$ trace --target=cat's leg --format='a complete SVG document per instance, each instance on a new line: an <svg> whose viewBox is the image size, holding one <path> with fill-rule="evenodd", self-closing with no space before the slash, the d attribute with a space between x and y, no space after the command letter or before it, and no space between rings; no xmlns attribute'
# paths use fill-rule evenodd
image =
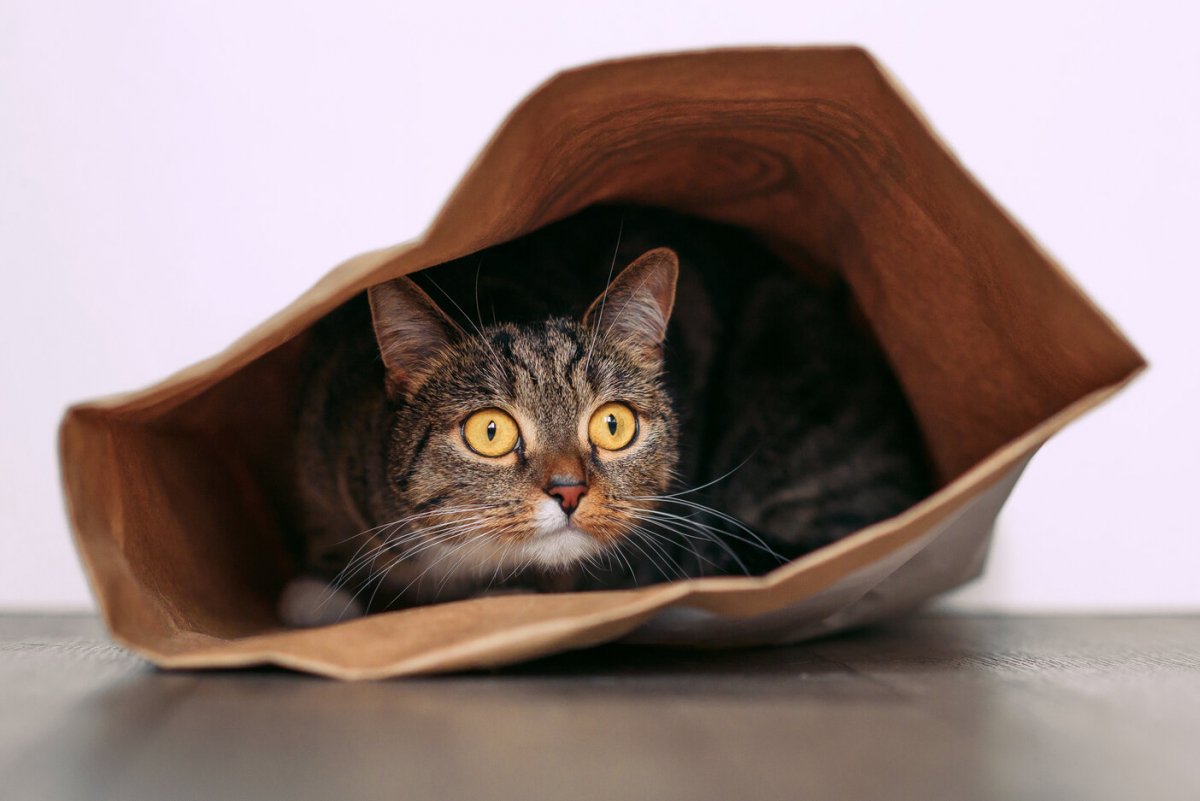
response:
<svg viewBox="0 0 1200 801"><path fill-rule="evenodd" d="M280 621L288 627L303 628L327 625L363 616L367 611L363 581L375 564L354 560L361 553L367 553L382 546L368 535L365 543L360 536L351 536L357 529L365 527L365 521L346 520L332 503L322 502L322 494L309 488L301 497L301 523L300 572L285 585L277 601L276 610ZM358 566L351 570L350 563Z"/></svg>
<svg viewBox="0 0 1200 801"><path fill-rule="evenodd" d="M362 616L365 611L364 605L347 590L334 587L323 579L308 575L301 575L288 582L279 596L277 611L281 622L286 626L294 628L304 628L328 625Z"/></svg>

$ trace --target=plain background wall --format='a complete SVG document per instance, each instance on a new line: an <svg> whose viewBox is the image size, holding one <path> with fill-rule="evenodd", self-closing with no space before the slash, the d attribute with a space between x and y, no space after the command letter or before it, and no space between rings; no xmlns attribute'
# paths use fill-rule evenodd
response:
<svg viewBox="0 0 1200 801"><path fill-rule="evenodd" d="M1196 231L1200 194L1200 63L1194 39L1198 20L1183 3L1024 3L680 2L413 4L401 2L255 3L5 0L0 5L0 267L3 271L0 362L0 607L81 607L91 603L69 539L58 491L54 439L60 412L73 400L140 387L219 349L295 297L334 264L358 252L417 236L507 110L553 71L593 60L643 52L738 44L859 43L871 49L899 78L961 159L1130 335L1154 365L1131 389L1057 438L1035 459L1002 517L987 577L948 601L959 609L1120 610L1200 607L1197 460L1200 453Z"/></svg>

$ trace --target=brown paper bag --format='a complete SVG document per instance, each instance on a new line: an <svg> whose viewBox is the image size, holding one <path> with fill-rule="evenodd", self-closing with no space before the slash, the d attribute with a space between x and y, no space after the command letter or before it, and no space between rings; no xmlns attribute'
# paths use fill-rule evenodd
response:
<svg viewBox="0 0 1200 801"><path fill-rule="evenodd" d="M104 617L117 640L165 668L272 664L350 680L498 665L611 640L712 645L788 642L899 613L979 573L996 515L1033 451L1057 430L1114 393L1145 366L1137 351L958 164L879 65L860 48L817 48L700 52L618 61L572 70L555 77L518 106L472 166L423 238L349 260L285 309L220 353L140 392L77 405L67 412L60 431L63 483L77 544ZM297 359L306 329L317 319L373 283L435 265L521 235L601 201L662 206L751 230L781 254L804 251L842 270L910 398L938 472L941 490L912 509L761 577L706 578L627 591L489 597L380 614L321 629L285 631L274 618L274 600L293 568L283 546L290 516L289 483Z"/></svg>

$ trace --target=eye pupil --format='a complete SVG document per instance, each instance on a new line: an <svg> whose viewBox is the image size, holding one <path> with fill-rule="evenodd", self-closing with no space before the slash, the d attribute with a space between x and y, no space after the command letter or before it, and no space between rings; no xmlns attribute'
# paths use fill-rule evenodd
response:
<svg viewBox="0 0 1200 801"><path fill-rule="evenodd" d="M638 421L635 412L627 404L615 401L604 404L593 412L587 423L587 435L591 444L604 451L612 452L623 450L633 442L638 433Z"/></svg>
<svg viewBox="0 0 1200 801"><path fill-rule="evenodd" d="M489 441L494 440L497 432L497 427L495 421L489 421L486 430L486 434Z"/></svg>

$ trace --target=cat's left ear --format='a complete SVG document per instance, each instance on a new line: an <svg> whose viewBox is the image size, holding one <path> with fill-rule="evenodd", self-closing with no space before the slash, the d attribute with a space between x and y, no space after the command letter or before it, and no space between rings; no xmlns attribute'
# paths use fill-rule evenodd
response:
<svg viewBox="0 0 1200 801"><path fill-rule="evenodd" d="M604 293L592 303L582 319L586 327L598 327L600 336L625 342L641 349L650 357L661 358L668 322L673 308L678 272L678 257L672 249L663 247L648 251L630 264L612 281Z"/></svg>
<svg viewBox="0 0 1200 801"><path fill-rule="evenodd" d="M460 337L461 330L414 281L405 276L369 288L368 294L376 337L386 370L387 392L394 398L405 396L427 371L435 357Z"/></svg>

